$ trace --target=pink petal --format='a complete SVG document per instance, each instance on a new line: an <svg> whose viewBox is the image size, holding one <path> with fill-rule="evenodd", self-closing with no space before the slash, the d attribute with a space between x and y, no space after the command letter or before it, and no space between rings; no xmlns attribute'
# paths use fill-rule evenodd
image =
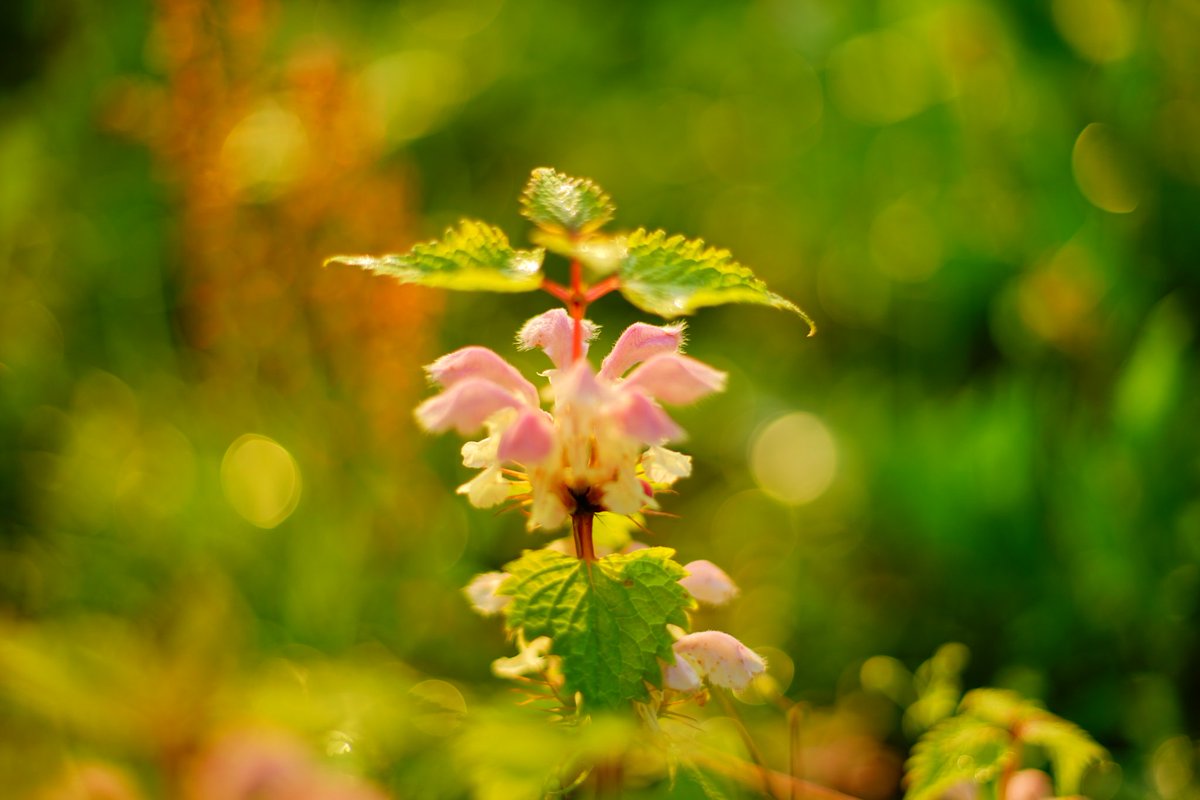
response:
<svg viewBox="0 0 1200 800"><path fill-rule="evenodd" d="M635 389L651 397L666 403L678 405L691 403L711 393L724 390L727 375L693 358L674 353L667 353L654 356L633 371L622 385L628 389Z"/></svg>
<svg viewBox="0 0 1200 800"><path fill-rule="evenodd" d="M1009 781L1005 795L1005 800L1042 800L1053 797L1054 794L1050 779L1046 773L1036 769L1025 769L1014 774Z"/></svg>
<svg viewBox="0 0 1200 800"><path fill-rule="evenodd" d="M466 435L478 430L491 415L500 409L511 407L517 408L525 406L515 395L489 380L481 378L466 378L446 391L425 401L418 406L415 412L418 422L430 432L441 432L453 428Z"/></svg>
<svg viewBox="0 0 1200 800"><path fill-rule="evenodd" d="M676 425L659 405L639 392L624 392L612 412L612 418L626 435L642 443L655 445L683 437L683 430Z"/></svg>
<svg viewBox="0 0 1200 800"><path fill-rule="evenodd" d="M739 594L738 587L726 573L710 561L704 560L697 560L684 565L689 574L678 582L697 600L708 605L718 606L726 604Z"/></svg>
<svg viewBox="0 0 1200 800"><path fill-rule="evenodd" d="M612 387L599 382L589 363L585 361L581 361L554 375L552 382L556 405L556 414L558 407L590 408L612 397Z"/></svg>
<svg viewBox="0 0 1200 800"><path fill-rule="evenodd" d="M431 379L447 389L464 380L472 377L490 380L526 399L529 404L535 407L539 405L538 393L534 385L524 378L519 371L490 349L478 346L467 346L441 357L425 368Z"/></svg>
<svg viewBox="0 0 1200 800"><path fill-rule="evenodd" d="M599 374L601 378L612 381L621 377L632 367L657 354L677 352L683 342L683 322L661 327L639 322L630 326L623 332L602 364Z"/></svg>
<svg viewBox="0 0 1200 800"><path fill-rule="evenodd" d="M542 349L558 369L571 364L572 356L574 322L563 308L555 308L527 321L518 333L517 339L520 349L531 349L535 347ZM597 326L589 320L583 320L583 355L586 356L589 341L594 338L598 330Z"/></svg>
<svg viewBox="0 0 1200 800"><path fill-rule="evenodd" d="M684 659L676 655L674 662L663 669L664 687L683 692L692 692L701 688L701 679L693 667Z"/></svg>
<svg viewBox="0 0 1200 800"><path fill-rule="evenodd" d="M539 409L523 409L515 420L501 435L498 453L499 461L513 461L525 464L534 464L543 460L552 452L554 444L554 428L547 415Z"/></svg>
<svg viewBox="0 0 1200 800"><path fill-rule="evenodd" d="M762 657L752 651L731 635L720 631L703 631L682 636L673 646L676 653L684 658L704 677L713 685L738 690L745 689L755 676L765 671L766 664Z"/></svg>

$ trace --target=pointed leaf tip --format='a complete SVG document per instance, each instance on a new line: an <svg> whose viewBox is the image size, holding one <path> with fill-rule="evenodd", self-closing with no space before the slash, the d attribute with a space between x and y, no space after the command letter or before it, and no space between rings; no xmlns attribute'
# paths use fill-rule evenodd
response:
<svg viewBox="0 0 1200 800"><path fill-rule="evenodd" d="M689 314L702 307L732 303L749 303L769 306L797 313L808 324L810 337L816 333L816 327L811 318L795 304L772 291L746 267L735 261L728 250L709 246L701 239L690 240L680 235L668 236L665 232L640 229L627 236L625 254L618 271L621 279L621 291L630 302L645 311L669 318Z"/></svg>
<svg viewBox="0 0 1200 800"><path fill-rule="evenodd" d="M521 214L546 231L567 233L573 236L592 232L611 220L615 209L610 197L596 184L589 179L572 177L546 167L534 169L520 199Z"/></svg>
<svg viewBox="0 0 1200 800"><path fill-rule="evenodd" d="M441 239L417 244L407 254L367 255L335 255L324 260L324 265L337 264L360 267L374 273L391 276L402 282L447 289L510 292L532 291L540 287L542 280L541 266L544 255L544 249L515 250L500 229L478 221L464 220L457 227L448 229Z"/></svg>

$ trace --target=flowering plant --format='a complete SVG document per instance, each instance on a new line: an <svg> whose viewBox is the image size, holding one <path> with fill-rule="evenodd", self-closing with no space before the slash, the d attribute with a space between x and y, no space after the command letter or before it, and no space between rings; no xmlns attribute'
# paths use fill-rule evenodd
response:
<svg viewBox="0 0 1200 800"><path fill-rule="evenodd" d="M572 540L527 552L502 572L479 575L465 590L477 611L502 615L522 652L495 665L496 673L508 677L536 676L576 714L638 702L661 705L671 692L694 695L708 684L741 690L766 668L762 657L719 630L688 633L689 613L698 602L725 603L738 592L728 575L706 560L678 565L671 549L624 541L618 551L596 547L595 520L624 519L634 525L659 509L655 495L691 473L691 458L666 446L684 435L662 406L690 404L725 388L726 374L682 353L685 325L635 323L624 331L596 370L588 360L589 345L600 329L584 315L590 303L616 290L640 308L670 319L708 305L748 301L803 313L719 249L660 232L601 233L615 210L608 196L593 182L538 168L522 195L522 211L536 226L537 250L513 250L502 232L481 222L465 221L438 241L418 245L407 255L334 257L329 261L359 266L411 282L456 289L545 290L565 304L528 320L516 336L520 349L541 349L551 362L541 391L492 349L472 345L440 357L426 371L441 391L416 408L417 421L429 432L487 433L462 447L463 464L479 471L457 490L479 508L508 504L525 510L528 530L554 530L570 524ZM570 258L570 284L564 286L540 275L546 249Z"/></svg>
<svg viewBox="0 0 1200 800"><path fill-rule="evenodd" d="M734 302L757 303L796 312L816 331L801 309L772 291L726 251L662 232L604 233L615 209L607 195L590 181L538 168L522 194L522 212L535 226L535 250L515 250L498 228L470 220L403 255L333 257L326 262L358 266L408 282L453 289L510 292L544 290L564 304L526 321L515 338L519 349L540 349L551 362L540 388L492 349L472 345L440 357L426 368L439 391L416 407L416 420L427 431L477 436L462 446L463 465L477 472L457 489L475 506L521 509L529 532L570 527L571 536L525 552L499 571L477 575L463 591L479 614L502 616L518 653L493 663L495 675L517 681L567 723L580 723L600 713L632 709L647 731L662 734L660 723L682 703L716 697L732 712L725 690L744 691L767 671L766 659L729 634L718 630L689 631L698 604L721 605L735 598L739 589L724 571L705 559L681 565L668 547L648 547L629 536L659 510L658 496L691 473L691 457L670 448L685 435L663 407L691 404L725 388L726 374L683 353L685 325L636 322L620 334L597 370L587 357L599 327L585 316L590 304L616 290L642 310L671 320L705 306ZM999 797L1039 797L1050 788L1044 772L1017 773L1022 737L1049 750L1061 785L1073 791L1085 766L1102 760L1105 753L1077 728L1014 696L976 691L964 699L958 716L950 716L954 700L927 732L910 762L908 798L934 800L958 787L997 786ZM746 742L757 763L752 769L724 768L770 793L845 799L840 793L766 769L752 743ZM611 766L595 756L555 790L561 795L594 774L596 794L610 787ZM541 274L547 250L570 260L570 282L562 285ZM800 708L776 694L795 733Z"/></svg>

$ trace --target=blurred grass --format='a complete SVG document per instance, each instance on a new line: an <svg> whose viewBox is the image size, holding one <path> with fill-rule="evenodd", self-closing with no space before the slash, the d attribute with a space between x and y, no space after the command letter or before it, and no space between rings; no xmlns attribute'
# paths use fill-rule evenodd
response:
<svg viewBox="0 0 1200 800"><path fill-rule="evenodd" d="M161 3L18 2L4 6L0 114L0 594L4 621L0 777L14 788L41 785L67 756L114 758L151 782L164 745L190 753L218 727L248 714L247 700L181 702L165 721L119 721L170 701L123 698L112 718L87 703L124 696L94 675L156 656L185 666L227 699L270 696L278 673L327 663L368 698L393 666L405 674L388 692L434 677L484 705L503 691L486 666L509 650L496 626L473 617L457 590L473 573L502 565L529 542L516 519L472 511L451 490L463 478L453 437L421 438L409 413L422 392L419 365L456 345L486 343L531 371L543 365L505 346L521 321L546 306L543 296L445 296L318 265L328 253L399 250L466 215L496 221L522 241L515 198L530 169L543 164L596 179L618 202L617 225L663 227L719 243L819 320L821 335L765 309L708 309L691 321L690 352L731 372L727 394L680 414L697 467L653 539L723 565L744 588L741 601L711 619L752 646L775 648L794 664L789 697L853 710L873 741L903 747L897 711L856 688L861 662L884 653L914 667L950 639L971 648L966 684L1015 685L1091 731L1125 766L1122 796L1186 797L1199 732L1200 464L1196 328L1200 260L1200 12L1184 1L1017 4L962 0L614 4L529 2ZM465 794L472 781L431 755L442 742L397 705L390 718L363 732L373 756L347 765L408 796ZM594 307L607 342L636 314L614 298ZM339 725L258 709L318 743ZM797 411L808 422L761 435L771 421ZM230 448L247 433L268 444L240 456ZM165 666L164 696L188 691Z"/></svg>

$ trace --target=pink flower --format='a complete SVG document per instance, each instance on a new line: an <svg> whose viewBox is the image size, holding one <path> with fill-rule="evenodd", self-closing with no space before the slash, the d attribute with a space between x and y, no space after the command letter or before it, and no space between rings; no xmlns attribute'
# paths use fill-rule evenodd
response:
<svg viewBox="0 0 1200 800"><path fill-rule="evenodd" d="M726 573L710 561L704 560L696 560L685 565L688 575L679 581L698 602L714 606L721 606L735 598L739 592L738 587Z"/></svg>
<svg viewBox="0 0 1200 800"><path fill-rule="evenodd" d="M511 499L529 507L529 529L553 529L565 523L576 510L605 511L625 515L656 506L651 492L690 474L690 458L662 446L684 434L659 404L688 404L724 388L725 374L679 352L684 340L682 325L654 326L637 322L624 331L596 373L586 359L587 344L598 331L592 322L584 320L584 358L571 362L573 321L563 309L555 309L528 320L516 337L520 348L544 350L554 367L543 374L550 381L546 394L553 404L552 414L541 408L537 389L491 349L469 346L438 359L427 368L430 378L444 390L415 409L419 424L435 433L453 428L466 435L486 427L487 437L463 445L463 464L481 471L458 490L478 507L491 507Z"/></svg>
<svg viewBox="0 0 1200 800"><path fill-rule="evenodd" d="M665 686L682 691L691 691L698 687L698 683L692 676L704 679L712 685L738 690L745 689L755 677L765 671L766 663L763 658L729 634L720 631L708 630L684 635L677 640L673 647L677 661L664 670Z"/></svg>

